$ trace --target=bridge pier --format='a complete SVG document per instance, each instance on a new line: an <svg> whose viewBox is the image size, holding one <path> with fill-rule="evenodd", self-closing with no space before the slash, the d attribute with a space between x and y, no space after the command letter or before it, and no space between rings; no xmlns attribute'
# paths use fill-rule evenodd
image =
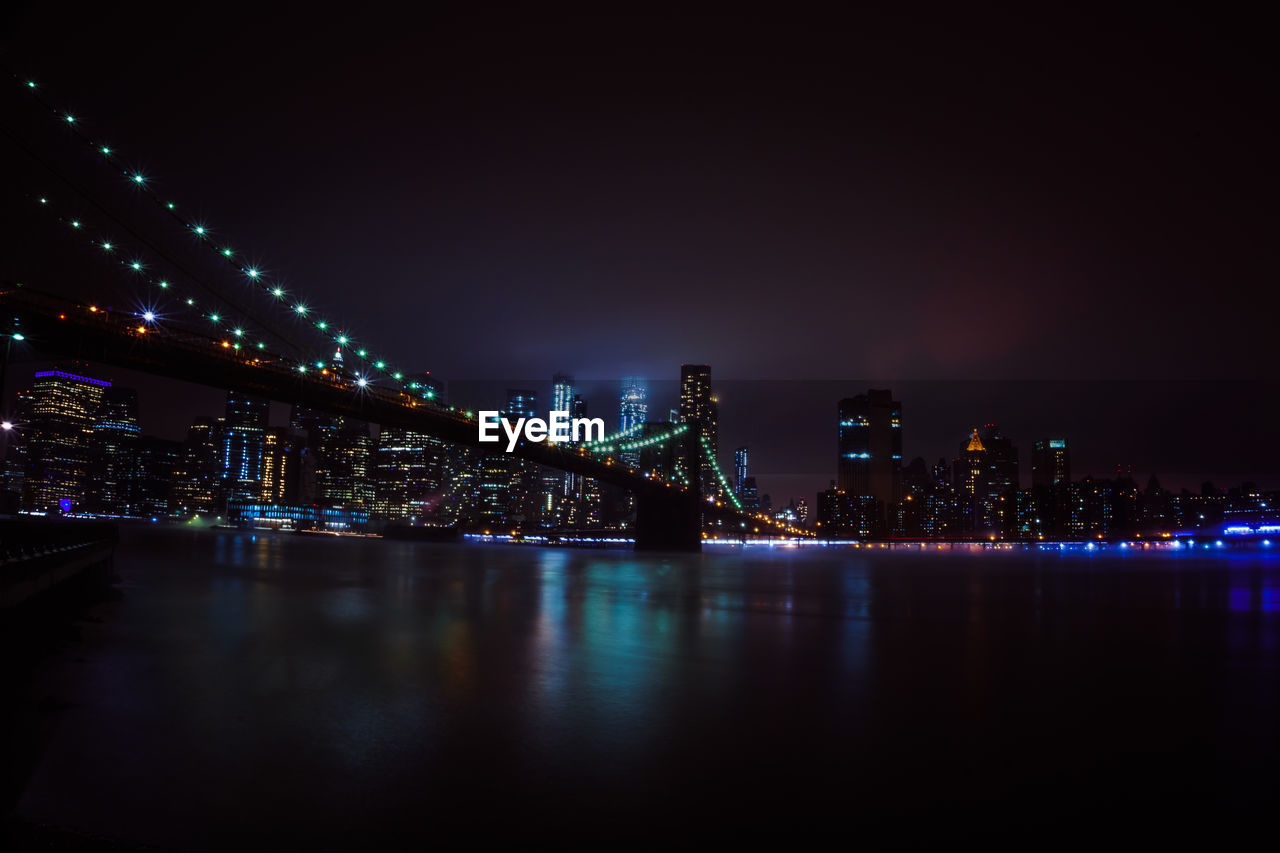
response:
<svg viewBox="0 0 1280 853"><path fill-rule="evenodd" d="M636 528L635 551L675 551L696 552L701 550L702 538L701 448L699 421L689 421L680 455L689 473L689 489L672 494L654 493L636 493Z"/></svg>
<svg viewBox="0 0 1280 853"><path fill-rule="evenodd" d="M636 502L635 551L680 551L693 552L700 551L702 539L702 520L700 502L696 496L681 493L676 495L637 494Z"/></svg>

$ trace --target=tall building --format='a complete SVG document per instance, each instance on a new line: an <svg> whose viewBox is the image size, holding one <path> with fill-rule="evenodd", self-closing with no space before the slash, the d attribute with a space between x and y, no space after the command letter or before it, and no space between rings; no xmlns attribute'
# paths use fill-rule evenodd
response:
<svg viewBox="0 0 1280 853"><path fill-rule="evenodd" d="M734 493L741 501L746 481L749 477L748 464L748 447L742 446L735 449L734 454Z"/></svg>
<svg viewBox="0 0 1280 853"><path fill-rule="evenodd" d="M139 490L140 515L160 518L172 513L171 500L175 473L180 469L184 448L183 443L144 435L135 444L138 461L142 476L141 486Z"/></svg>
<svg viewBox="0 0 1280 853"><path fill-rule="evenodd" d="M1067 439L1063 438L1037 440L1033 445L1031 457L1032 471L1032 486L1052 486L1071 481L1070 452Z"/></svg>
<svg viewBox="0 0 1280 853"><path fill-rule="evenodd" d="M219 459L220 436L222 429L222 420L199 416L189 427L178 464L174 467L170 497L170 513L181 515L213 511L216 493L221 481L221 465Z"/></svg>
<svg viewBox="0 0 1280 853"><path fill-rule="evenodd" d="M518 418L524 418L537 417L537 394L535 390L521 389L507 389L507 399L502 415L513 422Z"/></svg>
<svg viewBox="0 0 1280 853"><path fill-rule="evenodd" d="M563 517L563 526L575 528L590 528L599 526L602 519L602 505L603 497L598 480L571 474L566 481L566 500ZM572 401L571 418L587 418L587 402L579 395L575 395Z"/></svg>
<svg viewBox="0 0 1280 853"><path fill-rule="evenodd" d="M138 421L138 399L136 389L115 387L105 389L91 431L90 441L92 453L92 482L89 489L90 503L94 511L116 515L135 516L142 514L142 491L144 475L136 446L141 433Z"/></svg>
<svg viewBox="0 0 1280 853"><path fill-rule="evenodd" d="M24 393L22 403L27 412L25 433L26 469L23 482L25 507L30 510L64 512L82 507L86 500L90 473L90 437L95 416L100 409L105 390L111 387L112 382L54 368L36 372L30 390Z"/></svg>
<svg viewBox="0 0 1280 853"><path fill-rule="evenodd" d="M222 479L220 501L224 503L231 498L256 499L261 485L264 442L268 422L270 405L269 400L255 397L234 390L228 392L219 441L219 453Z"/></svg>
<svg viewBox="0 0 1280 853"><path fill-rule="evenodd" d="M385 427L380 430L374 464L375 493L373 516L384 519L420 518L435 514L444 484L446 471L445 446L438 440L422 433L395 427Z"/></svg>
<svg viewBox="0 0 1280 853"><path fill-rule="evenodd" d="M337 431L325 434L327 441L319 449L317 460L317 503L331 507L367 507L373 502L373 484L371 473L373 442L368 425L364 423L345 423Z"/></svg>
<svg viewBox="0 0 1280 853"><path fill-rule="evenodd" d="M1032 513L1031 523L1043 534L1059 538L1070 536L1074 531L1070 484L1071 480L1070 448L1066 438L1048 438L1035 441L1031 451L1032 483L1031 491Z"/></svg>
<svg viewBox="0 0 1280 853"><path fill-rule="evenodd" d="M711 370L709 365L682 364L681 377L679 416L681 422L697 421L700 425L701 437L705 442L704 454L709 457L703 460L700 476L703 495L719 497L721 490L719 481L711 460L718 460L718 405L711 386Z"/></svg>
<svg viewBox="0 0 1280 853"><path fill-rule="evenodd" d="M298 474L297 501L301 504L318 504L330 507L367 506L373 502L373 485L370 473L373 442L368 425L296 405L291 409L290 422L291 428L305 433L305 447L300 454Z"/></svg>
<svg viewBox="0 0 1280 853"><path fill-rule="evenodd" d="M902 489L902 415L900 402L893 399L891 391L872 389L865 394L841 400L838 406L838 489L855 497L872 497L886 509L899 499Z"/></svg>
<svg viewBox="0 0 1280 853"><path fill-rule="evenodd" d="M642 425L647 419L647 381L640 377L632 376L622 378L619 399L619 432L637 433ZM629 450L620 452L620 457L630 466L635 467L639 465L639 454L637 450Z"/></svg>
<svg viewBox="0 0 1280 853"><path fill-rule="evenodd" d="M955 490L962 500L963 529L979 535L1013 535L1016 527L1016 496L1019 486L1018 453L1011 440L1001 435L996 424L987 424L980 430L975 428L967 441L962 444L959 454L952 467Z"/></svg>
<svg viewBox="0 0 1280 853"><path fill-rule="evenodd" d="M486 454L479 459L473 490L474 511L472 515L480 526L491 529L514 529L533 524L540 517L538 499L541 485L537 466L504 452ZM537 392L529 389L507 389L505 405L501 411L502 417L514 422L519 418L537 417Z"/></svg>
<svg viewBox="0 0 1280 853"><path fill-rule="evenodd" d="M264 434L261 474L258 501L267 504L289 504L293 502L290 487L290 475L293 474L296 482L296 469L301 442L300 436L291 429L281 428L268 428Z"/></svg>
<svg viewBox="0 0 1280 853"><path fill-rule="evenodd" d="M572 376L564 373L557 373L553 376L552 389L552 402L551 411L570 412L574 395L574 380Z"/></svg>

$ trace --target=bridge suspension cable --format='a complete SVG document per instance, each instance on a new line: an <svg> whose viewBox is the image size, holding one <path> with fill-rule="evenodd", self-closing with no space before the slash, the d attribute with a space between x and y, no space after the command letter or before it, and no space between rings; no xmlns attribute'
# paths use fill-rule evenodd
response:
<svg viewBox="0 0 1280 853"><path fill-rule="evenodd" d="M714 455L705 436L698 436L704 452L705 457L708 461L710 467L717 477L722 487L723 491L728 497L733 504L735 508L741 511L743 508L739 499L731 488Z"/></svg>
<svg viewBox="0 0 1280 853"><path fill-rule="evenodd" d="M36 200L41 207L48 208L54 219L82 238L98 253L134 273L135 277L170 297L216 327L225 327L235 340L234 349L250 348L249 322L238 320L214 306L208 306L189 295L179 296L174 292L179 288L168 278L152 275L148 264L143 263L136 254L126 253L121 243L108 237L92 236L89 224L83 220L67 216L56 211L47 197L40 197ZM159 305L148 302L143 305L143 310L134 313L148 326L168 318ZM266 349L266 344L260 337L251 347L261 352Z"/></svg>
<svg viewBox="0 0 1280 853"><path fill-rule="evenodd" d="M296 317L305 321L342 351L350 352L371 369L407 390L418 390L418 383L406 381L404 372L355 343L355 337L322 317L317 317L306 301L295 297L278 282L273 282L263 269L246 261L244 255L227 244L213 241L213 231L203 223L192 220L181 212L176 202L164 198L156 191L152 178L125 166L117 149L94 138L85 130L82 118L60 108L44 97L37 82L6 69L13 80L24 89L61 124L92 149L100 160L119 169L126 179L188 233L194 235L200 243L245 277L246 281L271 298L274 303L286 308ZM420 396L431 400L435 394L429 388Z"/></svg>
<svg viewBox="0 0 1280 853"><path fill-rule="evenodd" d="M42 166L73 193L83 199L101 214L163 261L208 293L211 298L220 301L253 320L273 337L300 353L306 350L287 335L279 332L256 316L255 312L227 296L188 269L114 214L90 194L5 128L0 128L0 132L13 144ZM48 204L48 195L36 196L40 204ZM73 218L70 222L81 221Z"/></svg>

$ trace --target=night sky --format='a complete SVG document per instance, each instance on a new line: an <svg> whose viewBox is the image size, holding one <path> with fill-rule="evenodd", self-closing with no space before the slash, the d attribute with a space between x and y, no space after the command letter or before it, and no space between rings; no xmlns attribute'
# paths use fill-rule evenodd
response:
<svg viewBox="0 0 1280 853"><path fill-rule="evenodd" d="M1161 11L1159 19L1103 17L850 16L842 19L502 17L447 11L322 13L316 4L277 10L187 4L146 10L27 3L5 11L0 60L75 112L223 237L326 313L412 370L518 386L568 371L587 384L593 414L617 417L609 380L632 373L674 382L681 362L711 363L722 397L722 451L750 443L765 492L811 496L834 475L835 402L871 387L892 387L904 404L906 457L952 455L970 427L994 420L1027 452L1034 438L1066 433L1077 447L1076 474L1108 475L1119 462L1178 486L1227 477L1280 485L1275 445L1277 337L1275 54L1262 21ZM147 213L122 180L108 174L6 81L0 153L4 199L0 277L70 294L91 286L127 305L129 286L34 210L28 193L59 192L68 205L87 207L22 150L38 151L125 220L152 232ZM159 402L162 382L125 376L143 387L144 428L176 438L195 412L217 409L217 392L180 389ZM175 255L194 248L180 230L160 223L154 230ZM233 290L244 285L212 265L201 273Z"/></svg>

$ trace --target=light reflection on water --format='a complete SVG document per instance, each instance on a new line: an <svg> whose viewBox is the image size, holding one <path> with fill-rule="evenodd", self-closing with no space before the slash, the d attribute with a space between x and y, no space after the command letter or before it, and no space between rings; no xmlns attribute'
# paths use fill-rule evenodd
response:
<svg viewBox="0 0 1280 853"><path fill-rule="evenodd" d="M429 836L423 813L445 822L473 820L497 803L520 806L523 819L554 825L595 814L651 823L724 801L764 815L829 814L828 799L863 798L885 814L906 802L945 804L1008 784L1146 749L1192 762L1200 753L1179 753L1187 731L1217 744L1213 766L1195 767L1201 777L1217 781L1234 745L1280 712L1277 684L1280 560L1245 555L871 552L836 549L712 549L701 555L636 555L629 552L448 545L148 528L126 530L117 563L127 590L58 682L72 703L19 809L25 816L164 845L213 848L238 831L277 825L291 838L376 830ZM1160 760L1150 764L1150 785L1199 784Z"/></svg>

